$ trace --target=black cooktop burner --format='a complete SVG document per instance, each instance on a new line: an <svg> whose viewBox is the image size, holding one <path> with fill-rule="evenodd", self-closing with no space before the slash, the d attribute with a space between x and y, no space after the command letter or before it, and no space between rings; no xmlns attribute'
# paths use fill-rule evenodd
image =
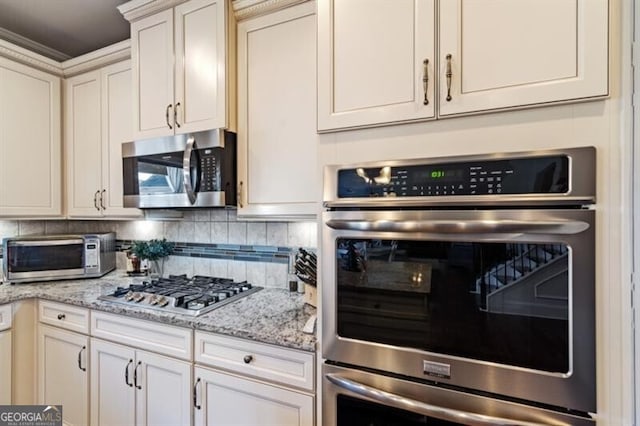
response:
<svg viewBox="0 0 640 426"><path fill-rule="evenodd" d="M99 300L111 301L133 305L137 305L173 312L196 316L244 297L261 289L246 282L235 282L231 279L225 278L202 276L197 275L189 278L185 275L170 275L169 277L145 281L131 284L127 287L117 287L112 294L100 296Z"/></svg>

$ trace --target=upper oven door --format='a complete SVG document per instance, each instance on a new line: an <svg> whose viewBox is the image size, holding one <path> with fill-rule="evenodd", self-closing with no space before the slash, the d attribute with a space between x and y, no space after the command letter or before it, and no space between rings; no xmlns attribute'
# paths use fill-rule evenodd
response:
<svg viewBox="0 0 640 426"><path fill-rule="evenodd" d="M596 409L595 386L594 303L594 211L577 209L549 210L530 210L341 211L323 213L323 355L326 359L510 396L588 412Z"/></svg>

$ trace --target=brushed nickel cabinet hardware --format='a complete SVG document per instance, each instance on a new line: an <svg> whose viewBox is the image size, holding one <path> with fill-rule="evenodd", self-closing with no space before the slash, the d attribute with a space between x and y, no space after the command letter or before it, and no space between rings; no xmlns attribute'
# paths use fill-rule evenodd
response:
<svg viewBox="0 0 640 426"><path fill-rule="evenodd" d="M100 193L100 190L97 190L94 195L94 206L96 209L96 210L100 211L100 207L99 207L97 198L99 193Z"/></svg>
<svg viewBox="0 0 640 426"><path fill-rule="evenodd" d="M422 80L423 84L424 98L423 102L424 106L429 104L428 95L428 81L429 83L428 68L429 61L430 60L426 59L423 62L423 78Z"/></svg>
<svg viewBox="0 0 640 426"><path fill-rule="evenodd" d="M447 91L447 95L446 99L449 103L452 99L451 93L452 73L452 68L451 63L452 57L451 53L446 55L447 64L446 71Z"/></svg>
<svg viewBox="0 0 640 426"><path fill-rule="evenodd" d="M130 383L129 380L129 366L133 363L133 359L130 359L125 368L125 382L129 387L133 387L133 383Z"/></svg>
<svg viewBox="0 0 640 426"><path fill-rule="evenodd" d="M134 373L134 384L137 390L138 389L142 389L142 385L138 385L138 367L140 367L142 363L141 361L138 361L137 365L135 366Z"/></svg>
<svg viewBox="0 0 640 426"><path fill-rule="evenodd" d="M174 123L176 127L176 128L180 128L181 126L178 120L178 107L182 104L179 102L177 103L176 104L174 110Z"/></svg>
<svg viewBox="0 0 640 426"><path fill-rule="evenodd" d="M100 205L102 209L102 210L106 210L105 204L104 203L104 199L106 191L106 189L104 189L101 191L100 200Z"/></svg>
<svg viewBox="0 0 640 426"><path fill-rule="evenodd" d="M58 314L57 317L58 320L64 320L66 317L66 315L64 314Z"/></svg>
<svg viewBox="0 0 640 426"><path fill-rule="evenodd" d="M193 403L195 408L199 410L203 407L197 403L197 387L200 382L201 384L201 379L199 378L197 378L195 385L194 383L193 392Z"/></svg>
<svg viewBox="0 0 640 426"><path fill-rule="evenodd" d="M243 208L242 200L243 188L243 181L240 181L239 186L238 193L237 191L238 204L240 208Z"/></svg>
<svg viewBox="0 0 640 426"><path fill-rule="evenodd" d="M81 359L82 353L86 348L86 346L83 346L79 352L78 355L78 360L77 358L78 364L78 368L83 371L86 371L86 367L82 367Z"/></svg>
<svg viewBox="0 0 640 426"><path fill-rule="evenodd" d="M244 363L248 364L252 362L253 360L253 356L251 355L245 355L243 359Z"/></svg>
<svg viewBox="0 0 640 426"><path fill-rule="evenodd" d="M172 104L169 104L166 108L166 113L165 115L166 119L166 123L169 128L170 129L172 130L173 128L169 121L170 109L172 108Z"/></svg>

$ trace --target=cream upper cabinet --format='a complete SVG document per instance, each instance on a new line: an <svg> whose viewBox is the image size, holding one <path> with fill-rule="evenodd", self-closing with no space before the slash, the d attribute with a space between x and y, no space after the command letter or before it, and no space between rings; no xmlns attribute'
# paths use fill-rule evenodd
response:
<svg viewBox="0 0 640 426"><path fill-rule="evenodd" d="M608 2L604 0L523 0L515 2L508 0L458 0L439 2L439 116L476 112L604 96L608 94Z"/></svg>
<svg viewBox="0 0 640 426"><path fill-rule="evenodd" d="M67 213L69 217L134 217L142 215L139 209L123 208L123 194L121 144L132 139L131 122L131 84L130 61L126 60L94 71L69 78L65 83L65 141L67 180Z"/></svg>
<svg viewBox="0 0 640 426"><path fill-rule="evenodd" d="M53 75L39 71L4 58L0 58L0 183L0 216L27 217L58 217L62 215L61 170L61 108L60 79Z"/></svg>
<svg viewBox="0 0 640 426"><path fill-rule="evenodd" d="M225 0L190 0L171 9L162 11L135 21L131 23L133 74L133 110L134 140L226 127L230 124L227 109L227 8Z"/></svg>
<svg viewBox="0 0 640 426"><path fill-rule="evenodd" d="M317 165L318 136L316 130L316 26L315 1L302 4L238 23L238 183L239 187L238 216L284 219L313 218L319 207L316 201L320 199L320 175Z"/></svg>
<svg viewBox="0 0 640 426"><path fill-rule="evenodd" d="M322 0L318 4L318 132L383 125L451 116L598 98L608 96L608 0L526 0L515 2L508 0L402 0L391 2L384 0ZM438 57L433 57L437 47Z"/></svg>
<svg viewBox="0 0 640 426"><path fill-rule="evenodd" d="M435 9L434 0L352 0L346 1L318 0L318 102L318 131L363 127L435 118L434 84L435 56Z"/></svg>

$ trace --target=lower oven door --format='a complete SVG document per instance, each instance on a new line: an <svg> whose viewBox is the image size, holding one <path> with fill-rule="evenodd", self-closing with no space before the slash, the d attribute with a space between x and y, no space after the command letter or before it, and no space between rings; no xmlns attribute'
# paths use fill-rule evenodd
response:
<svg viewBox="0 0 640 426"><path fill-rule="evenodd" d="M323 400L322 405L323 424L342 426L380 426L457 425L566 425L579 426L596 424L593 419L549 410L433 386L343 367L323 364Z"/></svg>
<svg viewBox="0 0 640 426"><path fill-rule="evenodd" d="M596 412L594 295L595 253L594 211L581 209L529 210L349 211L325 212L323 218L323 357L329 360L497 394L583 412Z"/></svg>

